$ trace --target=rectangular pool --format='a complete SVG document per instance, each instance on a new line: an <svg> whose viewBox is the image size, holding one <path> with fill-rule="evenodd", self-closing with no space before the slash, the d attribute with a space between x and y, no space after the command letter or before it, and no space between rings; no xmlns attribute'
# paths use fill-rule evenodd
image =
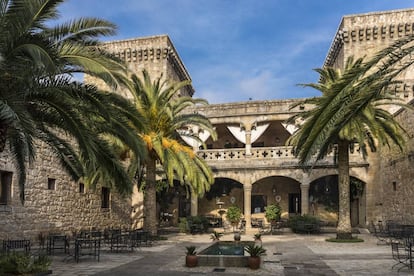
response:
<svg viewBox="0 0 414 276"><path fill-rule="evenodd" d="M231 241L220 241L214 243L197 254L198 258L198 266L206 266L229 267L243 267L247 266L247 262L248 256L245 256L245 252L244 248L249 244L254 244L254 242L249 242L241 241L237 242Z"/></svg>

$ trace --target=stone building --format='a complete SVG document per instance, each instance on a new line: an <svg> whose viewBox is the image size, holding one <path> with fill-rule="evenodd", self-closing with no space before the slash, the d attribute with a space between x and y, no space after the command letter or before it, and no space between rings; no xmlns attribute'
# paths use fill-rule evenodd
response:
<svg viewBox="0 0 414 276"><path fill-rule="evenodd" d="M190 199L177 187L160 208L159 212L167 215L169 222L177 223L178 217L201 215L225 219L226 209L233 204L242 208L247 229L264 218L264 207L277 202L282 208L282 217L287 218L297 214L307 213L318 216L327 223L336 224L337 196L337 176L334 154L319 162L310 173L306 173L292 154L292 148L284 145L294 128L284 122L293 114L305 111L310 106L299 106L295 109L289 109L298 99L284 100L251 101L204 106L187 112L198 112L207 116L215 126L219 139L213 142L208 134L192 128L206 143L208 149L200 149L198 145L192 145L194 149L213 169L216 181L209 192L202 199L192 195ZM94 228L142 226L142 194L136 191L131 199L123 199L106 188L88 189L81 183L74 183L60 168L53 155L44 144L38 144L38 157L28 171L26 187L26 201L23 206L19 200L16 174L7 151L0 156L0 239L11 237L34 237L40 232L63 231L68 232L83 229ZM354 226L365 226L371 221L397 219L414 223L414 208L411 164L414 159L413 128L414 121L412 111L396 111L396 116L406 126L409 133L408 149L403 155L394 150L382 149L378 152L370 154L367 160L362 159L357 150L351 152L350 163L352 178L359 188L351 203L351 221ZM324 65L341 67L348 56L369 56L398 38L414 33L414 9L401 10L344 16L328 52ZM191 80L190 76L168 36L162 35L149 37L109 42L105 44L106 49L125 60L131 70L139 74L144 67L154 79L161 74L169 81ZM410 103L414 93L414 71L411 67L399 77L404 82L394 90ZM194 89L189 85L180 95L194 95ZM88 83L97 81L87 78Z"/></svg>
<svg viewBox="0 0 414 276"><path fill-rule="evenodd" d="M408 132L407 150L402 154L395 149L389 150L385 148L380 149L379 153L371 154L368 159L369 165L367 172L371 179L366 186L366 217L365 222L393 219L413 223L414 219L413 210L414 201L412 196L414 191L413 184L412 172L410 165L414 159L413 136L413 112L408 110L404 111L395 110L395 116ZM344 16L335 35L324 64L325 66L342 67L346 59L352 55L356 58L373 55L382 48L403 37L414 33L414 9L399 10ZM402 82L393 87L397 95L412 106L414 94L414 70L412 66L400 74L398 78Z"/></svg>

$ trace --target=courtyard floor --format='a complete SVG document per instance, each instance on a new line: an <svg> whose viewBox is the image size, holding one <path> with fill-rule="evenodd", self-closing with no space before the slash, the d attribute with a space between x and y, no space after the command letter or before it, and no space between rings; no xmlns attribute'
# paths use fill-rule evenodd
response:
<svg viewBox="0 0 414 276"><path fill-rule="evenodd" d="M110 276L115 275L149 275L153 276L160 275L414 275L414 271L404 268L399 272L391 267L396 264L391 255L391 246L382 244L378 245L375 237L370 234L357 234L365 241L361 243L336 243L326 242L325 238L334 237L336 234L302 235L290 233L284 233L280 235L262 235L263 247L267 250L267 254L263 256L261 268L257 270L251 270L247 268L227 268L222 272L214 272L215 267L202 267L188 268L184 266L186 246L195 245L199 249L208 246L211 242L209 234L195 235L173 234L166 235L168 240L154 242L152 247L142 247L132 252L114 253L107 251L102 251L100 261L85 257L78 264L71 258L63 256L54 256L51 268L54 275L66 276L71 275L81 276L88 275ZM242 235L242 241L253 241L253 234ZM220 240L233 240L233 234L226 234Z"/></svg>

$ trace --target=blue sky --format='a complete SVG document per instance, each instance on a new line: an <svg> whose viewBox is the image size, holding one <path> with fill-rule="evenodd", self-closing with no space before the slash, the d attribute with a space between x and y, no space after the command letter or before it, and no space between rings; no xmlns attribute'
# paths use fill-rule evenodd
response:
<svg viewBox="0 0 414 276"><path fill-rule="evenodd" d="M196 92L194 97L207 99L211 103L223 103L253 100L267 100L305 97L319 95L317 91L296 85L300 83L317 82L318 76L312 69L322 66L341 19L344 15L407 8L414 8L414 0L230 0L74 0L67 0L60 8L62 19L66 20L86 16L103 18L118 25L118 34L105 40L123 39L164 34L168 34L190 74Z"/></svg>

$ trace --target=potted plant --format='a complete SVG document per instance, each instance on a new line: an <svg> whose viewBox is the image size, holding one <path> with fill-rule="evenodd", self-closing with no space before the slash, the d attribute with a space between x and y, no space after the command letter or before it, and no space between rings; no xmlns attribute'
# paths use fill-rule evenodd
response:
<svg viewBox="0 0 414 276"><path fill-rule="evenodd" d="M197 266L198 260L197 253L195 249L197 248L194 246L187 246L186 249L187 249L186 256L186 266L189 267L193 267Z"/></svg>
<svg viewBox="0 0 414 276"><path fill-rule="evenodd" d="M250 244L245 247L245 251L251 256L248 259L248 264L249 268L253 269L257 269L260 268L261 259L260 257L266 253L266 249L265 249L260 245Z"/></svg>
<svg viewBox="0 0 414 276"><path fill-rule="evenodd" d="M214 241L219 241L220 239L223 235L223 233L215 231L213 231L213 232L210 236L210 238Z"/></svg>
<svg viewBox="0 0 414 276"><path fill-rule="evenodd" d="M258 233L254 234L254 241L260 243L261 246L262 242L261 238L262 234L261 233Z"/></svg>
<svg viewBox="0 0 414 276"><path fill-rule="evenodd" d="M235 228L239 223L241 219L242 215L241 209L237 206L233 205L234 206L230 206L227 210L227 218L232 225L233 227L233 231L235 231Z"/></svg>
<svg viewBox="0 0 414 276"><path fill-rule="evenodd" d="M272 226L278 221L280 220L281 213L281 209L280 205L276 203L277 204L272 204L265 207L265 216L268 222L270 222Z"/></svg>

